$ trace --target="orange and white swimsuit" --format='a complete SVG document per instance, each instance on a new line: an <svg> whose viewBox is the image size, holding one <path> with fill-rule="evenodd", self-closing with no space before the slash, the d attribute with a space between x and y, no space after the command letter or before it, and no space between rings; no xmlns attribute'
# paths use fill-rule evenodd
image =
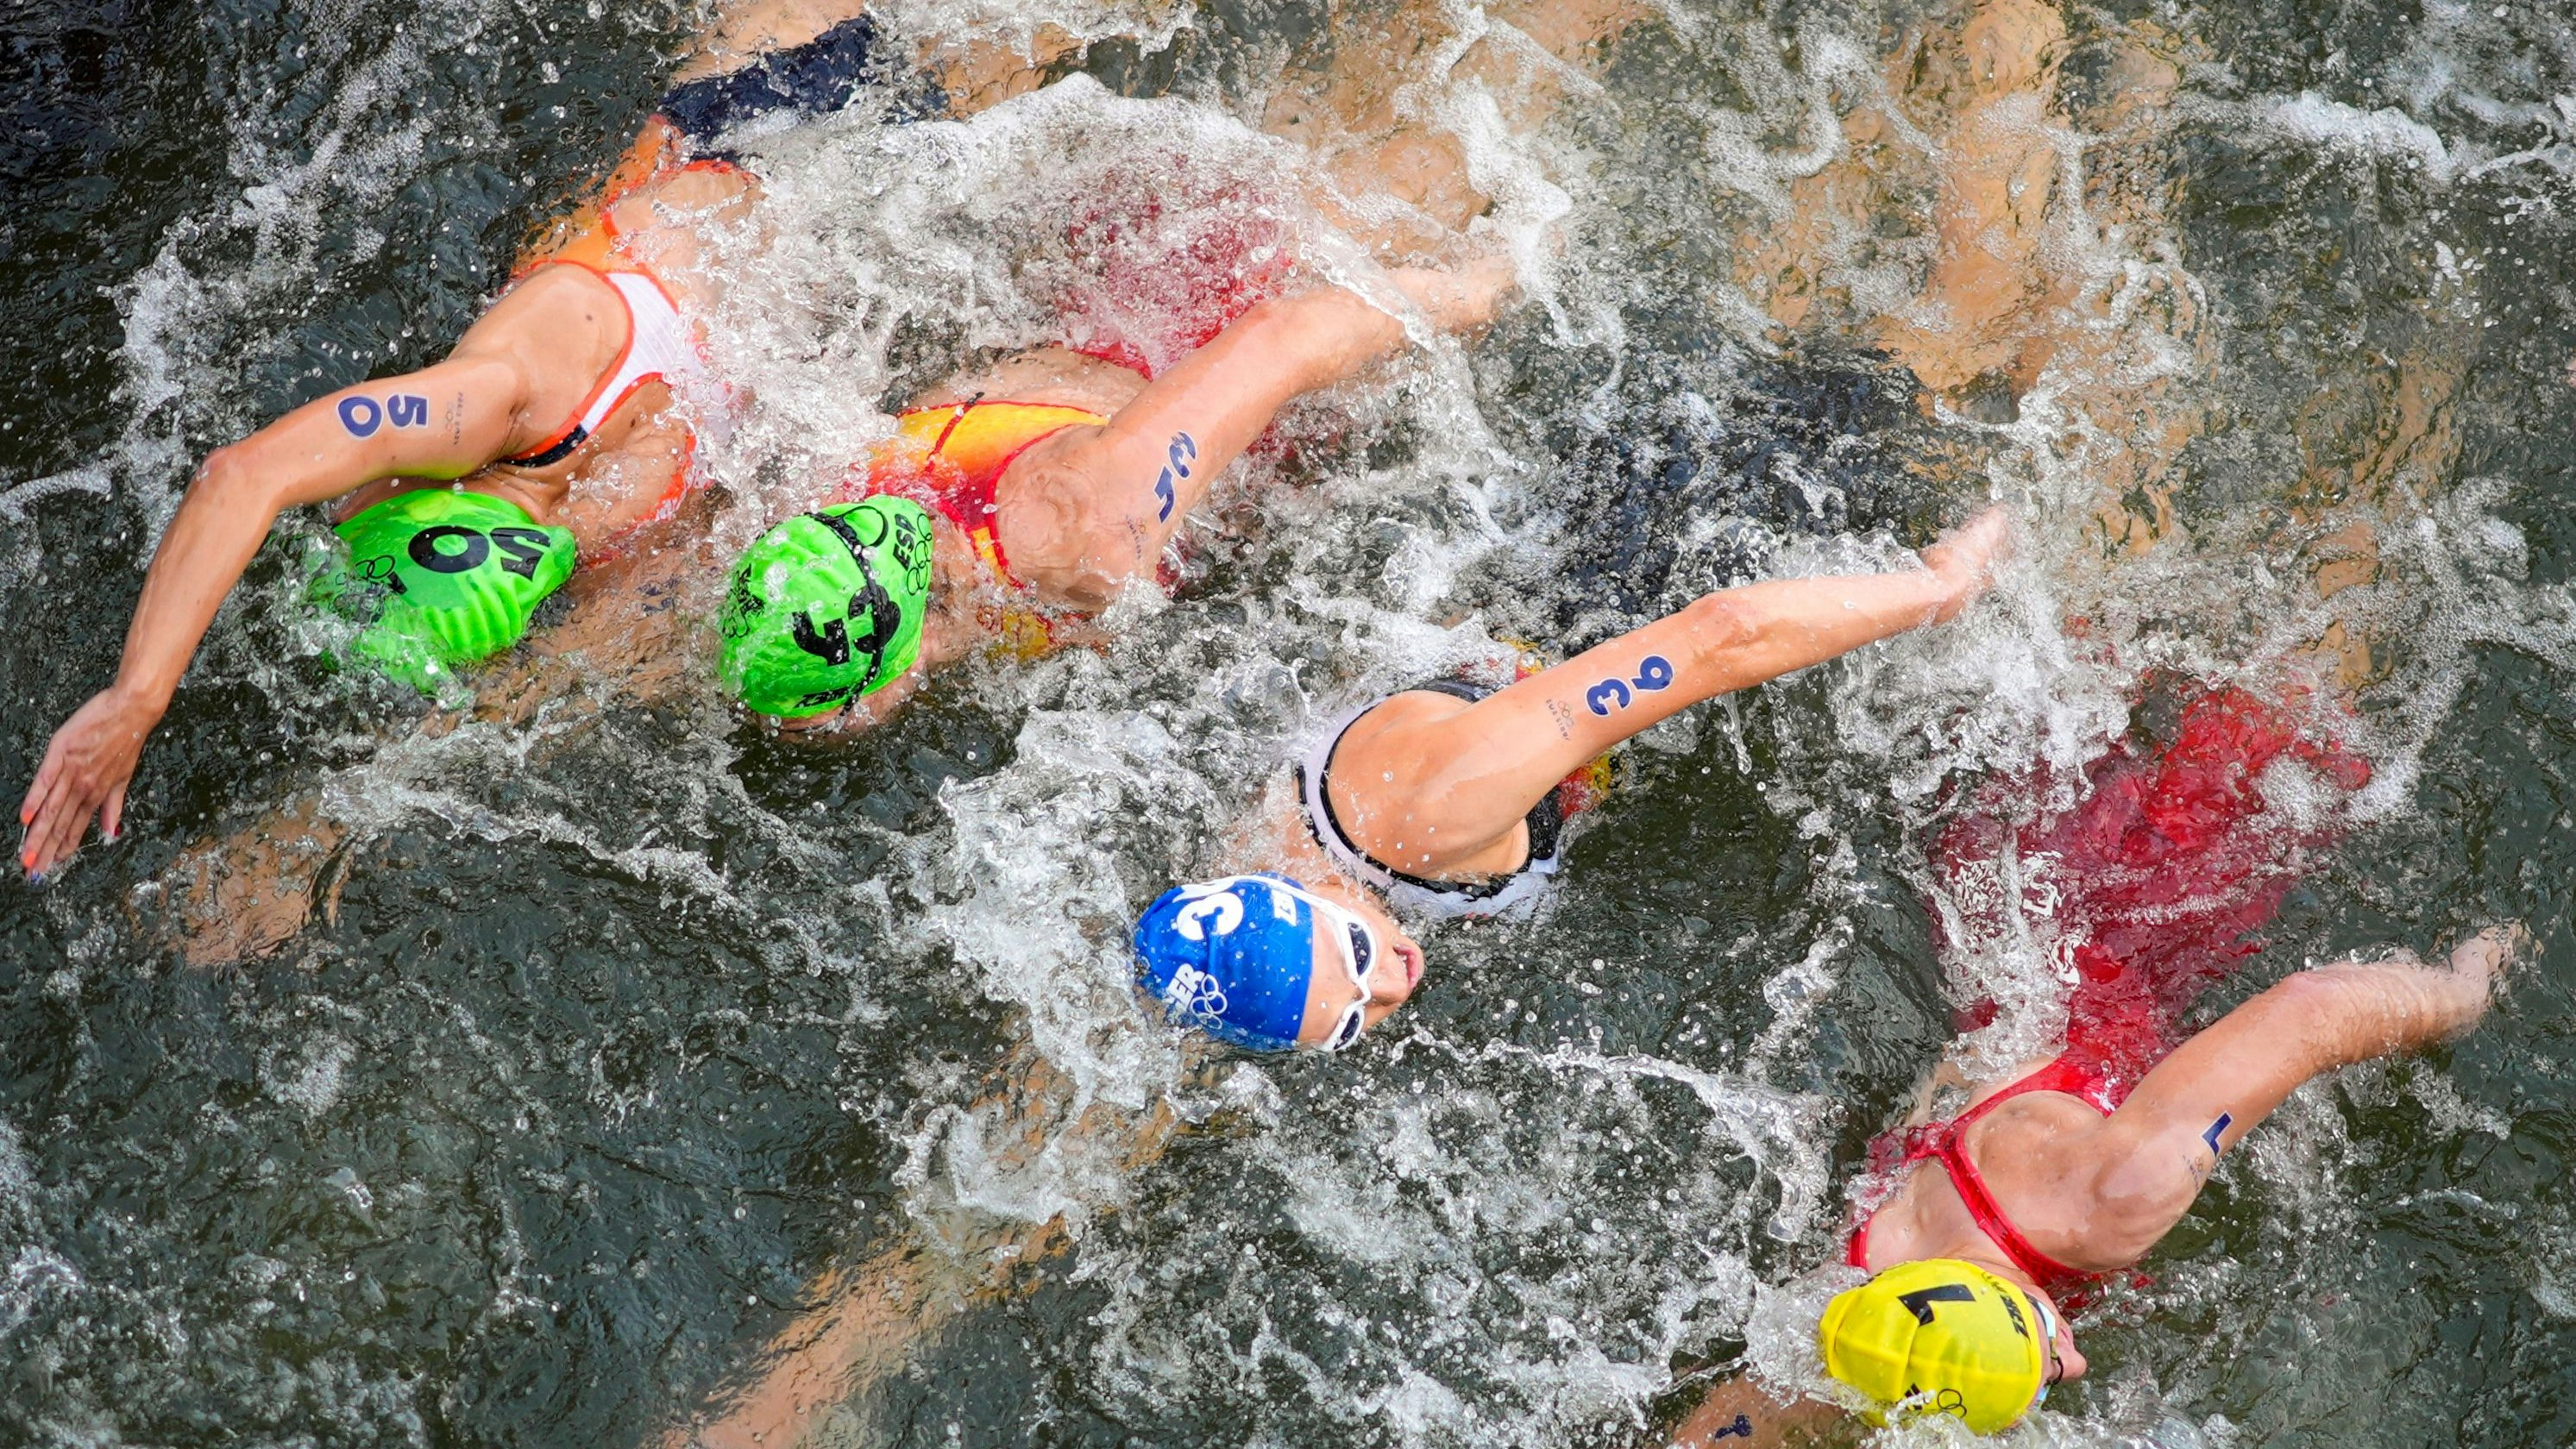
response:
<svg viewBox="0 0 2576 1449"><path fill-rule="evenodd" d="M629 321L627 342L569 421L538 447L503 461L515 467L547 467L566 458L603 425L641 386L659 381L677 391L711 382L712 375L678 306L658 280L640 268L609 270L569 259L553 258L536 265L581 267L614 288L625 308Z"/></svg>
<svg viewBox="0 0 2576 1449"><path fill-rule="evenodd" d="M628 319L626 342L569 418L534 449L501 461L510 466L542 469L570 457L645 385L659 381L690 406L688 432L669 485L643 523L671 517L693 484L696 448L728 419L730 397L705 358L699 332L662 281L626 254L624 239L605 205L541 257L519 271L520 281L546 267L575 266L605 282L619 299ZM694 166L718 166L724 163L690 163Z"/></svg>

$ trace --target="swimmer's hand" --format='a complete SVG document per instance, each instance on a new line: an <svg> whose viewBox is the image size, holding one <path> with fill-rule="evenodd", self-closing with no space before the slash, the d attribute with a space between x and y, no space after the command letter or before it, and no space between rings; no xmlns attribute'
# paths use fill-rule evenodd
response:
<svg viewBox="0 0 2576 1449"><path fill-rule="evenodd" d="M2525 926L2518 922L2490 927L2459 943L2450 953L2449 964L2453 973L2465 982L2481 988L2489 1001L2503 989L2507 969L2533 951L2533 937Z"/></svg>
<svg viewBox="0 0 2576 1449"><path fill-rule="evenodd" d="M103 838L112 843L119 835L125 798L145 740L161 717L162 707L132 691L113 684L83 705L53 736L20 811L23 833L20 861L31 880L39 881L76 851L94 815L98 819Z"/></svg>
<svg viewBox="0 0 2576 1449"><path fill-rule="evenodd" d="M2014 537L2008 512L1994 505L1949 532L1918 555L1926 566L1949 586L1933 617L1935 622L1948 622L1992 586L1996 568L2013 553Z"/></svg>
<svg viewBox="0 0 2576 1449"><path fill-rule="evenodd" d="M1518 269L1509 256L1491 256L1450 269L1399 267L1387 269L1387 278L1441 332L1452 335L1478 331L1490 325L1506 303L1518 292Z"/></svg>

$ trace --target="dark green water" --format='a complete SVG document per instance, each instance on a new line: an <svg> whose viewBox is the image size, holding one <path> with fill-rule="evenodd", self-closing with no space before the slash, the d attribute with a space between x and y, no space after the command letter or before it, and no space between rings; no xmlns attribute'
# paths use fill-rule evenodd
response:
<svg viewBox="0 0 2576 1449"><path fill-rule="evenodd" d="M1949 1038L1921 864L1948 782L2099 749L2147 666L2276 659L2309 635L2288 508L2307 473L2370 452L2403 361L2449 378L2458 447L2382 533L2389 578L2358 603L2384 670L2358 701L2382 782L2230 998L2310 958L2523 916L2549 953L2472 1042L2308 1092L2221 1174L2089 1348L2097 1371L2033 1432L2064 1443L2557 1445L2575 1438L2576 1218L2562 1185L2576 1127L2567 894L2576 525L2567 518L2576 41L2550 9L2268 4L2070 12L2069 95L2079 122L2108 106L2108 35L2152 21L2199 46L2173 106L2144 154L2164 219L2104 253L2190 277L2215 351L2173 482L2187 538L2137 561L2083 546L2093 492L2042 397L2012 430L1922 420L1907 396L1849 401L1881 448L1854 464L1810 425L1844 363L1767 364L1729 301L1734 236L1762 211L1732 136L1793 150L1807 81L1839 43L1871 70L1906 13L1693 8L1637 32L1531 152L1566 193L1579 242L1545 307L1363 399L1348 446L1312 449L1279 493L1229 505L1248 542L1215 549L1199 596L1136 621L1117 653L970 672L861 745L807 753L741 731L709 695L417 740L410 707L324 673L273 570L222 620L137 777L128 837L43 890L0 886L0 1443L633 1444L745 1373L821 1271L888 1253L972 1255L996 1225L1070 1215L1073 1246L1020 1271L1014 1293L936 1314L908 1372L864 1385L833 1432L860 1443L1619 1443L1676 1406L1674 1373L1741 1350L1755 1296L1831 1255L1843 1179ZM0 609L0 783L26 780L53 725L107 679L144 561L194 456L327 387L434 357L503 277L514 242L611 153L654 97L679 8L455 0L418 6L62 4L0 13ZM2031 523L2031 564L1978 623L1779 686L1650 742L1545 922L1434 936L1434 976L1400 1027L1341 1059L1188 1069L1121 987L1123 920L1209 846L1308 715L1434 668L1461 647L1432 624L1478 608L1495 635L1602 627L1552 583L1600 569L1601 438L1658 439L1688 392L1710 399L1708 434L1855 483L1951 445L1987 460L1973 481L1892 486L1860 513L1920 523L1993 484ZM780 145L785 286L840 278L822 321L736 338L774 411L725 463L740 522L799 446L798 360L860 357L857 386L1029 326L1026 300L947 287L935 240L851 181L912 174L851 126ZM238 973L180 967L154 886L190 842L321 787L358 821L336 918ZM1331 36L1317 8L1284 3L1199 12L1168 46L1104 45L1092 65L1112 90L1235 104ZM1054 136L1152 131L1091 90L1034 119L994 118L953 171L919 171L934 224L1048 204L998 157ZM1036 1056L1107 1122L1006 1159L1012 1082ZM1201 1124L1140 1165L1119 1131L1164 1102ZM1674 588L1714 582L1741 555L1686 535ZM2056 644L2066 614L2118 645L2107 666Z"/></svg>

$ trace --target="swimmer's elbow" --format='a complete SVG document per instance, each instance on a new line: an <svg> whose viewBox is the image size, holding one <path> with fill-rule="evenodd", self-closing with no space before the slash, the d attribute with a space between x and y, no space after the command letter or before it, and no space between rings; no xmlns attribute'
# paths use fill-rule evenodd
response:
<svg viewBox="0 0 2576 1449"><path fill-rule="evenodd" d="M284 505L273 470L260 466L255 451L248 443L236 443L215 449L205 458L187 488L187 501L194 506L233 516L255 516L272 523Z"/></svg>
<svg viewBox="0 0 2576 1449"><path fill-rule="evenodd" d="M2189 1210L2201 1187L2201 1178L2190 1171L2191 1156L2168 1141L2151 1138L2113 1156L2089 1184L2093 1209L2085 1218L2088 1258L2097 1265L2106 1262L2132 1262L2144 1256Z"/></svg>
<svg viewBox="0 0 2576 1449"><path fill-rule="evenodd" d="M1731 590L1705 595L1685 607L1681 614L1693 647L1703 667L1723 667L1759 650L1767 638L1777 632L1778 621L1771 611Z"/></svg>
<svg viewBox="0 0 2576 1449"><path fill-rule="evenodd" d="M1346 290L1328 287L1286 298L1267 299L1251 307L1230 330L1258 343L1258 355L1278 359L1296 392L1311 391L1341 382L1403 341L1402 325L1387 313Z"/></svg>

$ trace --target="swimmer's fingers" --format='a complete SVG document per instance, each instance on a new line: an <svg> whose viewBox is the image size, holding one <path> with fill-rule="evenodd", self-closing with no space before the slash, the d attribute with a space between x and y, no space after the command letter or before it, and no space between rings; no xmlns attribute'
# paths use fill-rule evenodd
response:
<svg viewBox="0 0 2576 1449"><path fill-rule="evenodd" d="M124 793L138 762L142 743L158 716L111 689L88 700L52 738L21 816L27 828L22 845L21 865L32 876L41 876L75 851L93 816L104 806L113 809L106 830L112 840L121 813Z"/></svg>
<svg viewBox="0 0 2576 1449"><path fill-rule="evenodd" d="M25 833L20 864L31 879L39 881L75 850L92 812L65 776L58 778Z"/></svg>
<svg viewBox="0 0 2576 1449"><path fill-rule="evenodd" d="M22 829L30 827L46 807L51 795L58 787L60 776L58 743L49 743L47 751L21 805L19 816Z"/></svg>
<svg viewBox="0 0 2576 1449"><path fill-rule="evenodd" d="M31 877L41 876L40 860L45 858L44 844L49 835L54 797L60 793L61 779L57 751L49 746L47 755L22 804L20 815L22 830L19 862L23 871Z"/></svg>
<svg viewBox="0 0 2576 1449"><path fill-rule="evenodd" d="M122 815L130 782L130 778L115 785L100 813L101 834L106 842L113 843L119 838L121 831Z"/></svg>
<svg viewBox="0 0 2576 1449"><path fill-rule="evenodd" d="M2491 997L2503 993L2509 970L2534 952L2534 937L2521 922L2510 922L2484 929L2456 945L2449 955L2449 964L2455 972L2478 979L2484 983Z"/></svg>
<svg viewBox="0 0 2576 1449"><path fill-rule="evenodd" d="M1950 585L1950 596L1936 617L1947 622L1992 586L1998 568L2013 552L2014 534L2009 513L1999 505L1991 506L1949 532L1920 554L1925 565Z"/></svg>
<svg viewBox="0 0 2576 1449"><path fill-rule="evenodd" d="M86 824L87 812L73 809L78 795L70 741L72 727L68 724L52 738L21 814L23 830L20 864L31 878L42 878L69 849L61 843L66 820L71 821L71 841L76 844L79 832Z"/></svg>

